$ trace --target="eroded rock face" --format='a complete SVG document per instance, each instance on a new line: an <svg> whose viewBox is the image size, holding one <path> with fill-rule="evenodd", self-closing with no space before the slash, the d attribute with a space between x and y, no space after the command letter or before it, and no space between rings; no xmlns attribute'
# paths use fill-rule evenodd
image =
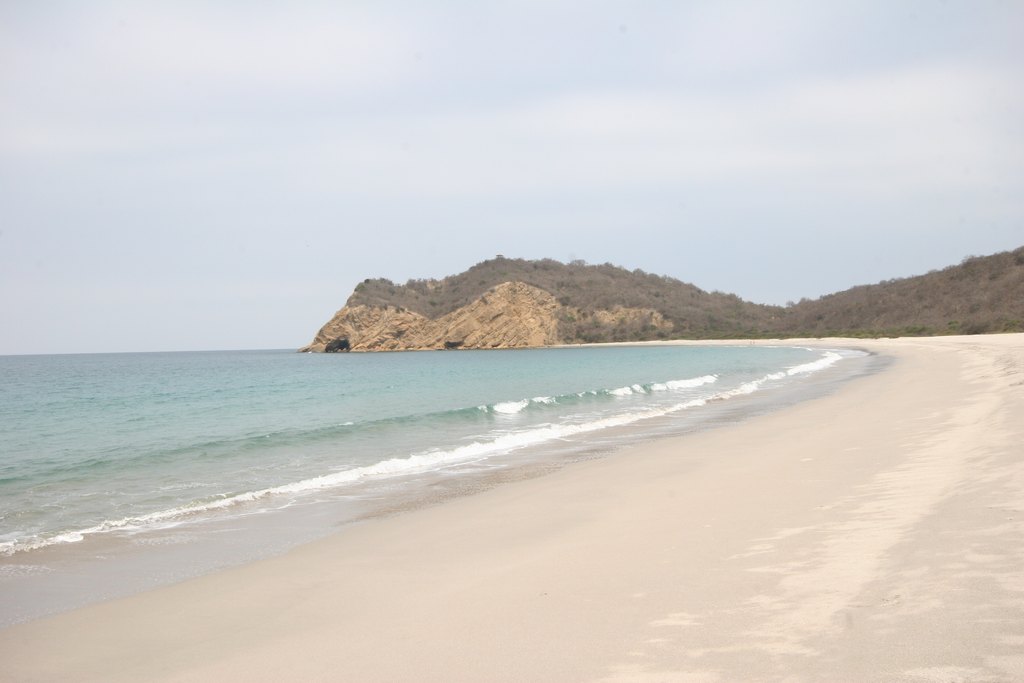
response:
<svg viewBox="0 0 1024 683"><path fill-rule="evenodd" d="M364 351L475 348L517 348L543 346L561 343L558 332L558 313L561 307L550 293L520 282L507 282L491 289L475 301L440 318L432 320L413 312L390 306L382 307L360 305L342 308L318 333L311 344L300 350L318 352L325 351L330 343L346 338L352 351Z"/></svg>
<svg viewBox="0 0 1024 683"><path fill-rule="evenodd" d="M361 305L351 307L347 306L338 311L330 321L320 329L312 343L300 351L323 352L332 341L340 338L349 339L349 350L384 350L402 347L391 344L403 337L408 331L422 327L428 320L421 315L393 307L373 307Z"/></svg>
<svg viewBox="0 0 1024 683"><path fill-rule="evenodd" d="M346 352L350 351L350 344L347 338L338 338L331 341L326 345L325 352L329 353L340 352Z"/></svg>

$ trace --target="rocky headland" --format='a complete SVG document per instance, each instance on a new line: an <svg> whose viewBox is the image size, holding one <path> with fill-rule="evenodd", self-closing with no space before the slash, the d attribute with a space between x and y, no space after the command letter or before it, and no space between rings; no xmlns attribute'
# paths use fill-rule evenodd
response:
<svg viewBox="0 0 1024 683"><path fill-rule="evenodd" d="M301 351L316 352L527 348L561 344L674 339L858 336L868 337L1024 331L1024 247L1008 252L964 259L960 264L914 277L889 280L783 306L756 304L722 292L709 292L672 278L606 265L589 265L579 261L566 264L548 259L533 261L497 257L440 280L411 280L402 286L385 279L364 279L343 306Z"/></svg>
<svg viewBox="0 0 1024 683"><path fill-rule="evenodd" d="M501 349L548 346L566 342L560 331L560 319L580 313L560 304L550 293L522 282L506 282L491 288L474 301L436 319L396 306L346 305L319 331L311 344L301 351L375 351L453 349ZM672 326L655 311L619 308L612 311L600 311L594 314L607 321L622 317L643 318L670 330Z"/></svg>

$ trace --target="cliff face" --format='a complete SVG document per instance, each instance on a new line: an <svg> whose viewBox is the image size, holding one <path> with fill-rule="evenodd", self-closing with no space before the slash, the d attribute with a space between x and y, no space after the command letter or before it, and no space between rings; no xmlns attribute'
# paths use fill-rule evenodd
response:
<svg viewBox="0 0 1024 683"><path fill-rule="evenodd" d="M324 352L334 342L346 342L342 350L390 350L415 347L398 345L409 331L421 329L429 322L427 318L415 313L390 306L379 306L356 305L343 307L319 330L312 343L300 350L304 352Z"/></svg>
<svg viewBox="0 0 1024 683"><path fill-rule="evenodd" d="M300 350L316 352L327 351L331 346L344 350L367 351L441 349L450 348L516 348L542 346L562 343L558 330L561 307L550 293L520 282L507 282L494 287L473 302L434 320L419 314L393 306L346 305L319 331L311 344Z"/></svg>

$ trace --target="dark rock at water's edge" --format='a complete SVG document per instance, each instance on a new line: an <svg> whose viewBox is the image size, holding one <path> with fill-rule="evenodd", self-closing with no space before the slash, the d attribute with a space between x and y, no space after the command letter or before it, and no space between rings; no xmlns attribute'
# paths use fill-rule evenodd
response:
<svg viewBox="0 0 1024 683"><path fill-rule="evenodd" d="M348 352L350 349L350 341L346 338L337 338L328 343L324 350L325 353Z"/></svg>

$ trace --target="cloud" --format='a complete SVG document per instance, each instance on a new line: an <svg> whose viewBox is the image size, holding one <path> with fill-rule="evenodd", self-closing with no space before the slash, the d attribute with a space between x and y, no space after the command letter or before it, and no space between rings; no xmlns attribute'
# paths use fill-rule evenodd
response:
<svg viewBox="0 0 1024 683"><path fill-rule="evenodd" d="M0 71L0 153L25 155L128 150L151 144L161 147L192 135L219 135L217 128L246 119L281 120L281 111L309 108L322 100L351 100L399 87L416 73L417 32L401 21L330 3L319 5L152 3L37 6L0 26L3 61Z"/></svg>
<svg viewBox="0 0 1024 683"><path fill-rule="evenodd" d="M144 12L125 20L123 37L117 48L132 56L122 71L135 77L164 79L195 85L205 84L223 87L254 87L293 90L344 88L374 88L399 82L413 63L414 42L409 30L396 21L384 21L350 8L343 10L333 5L319 5L313 14L305 4L272 7L257 2L245 5L245 12L214 5L187 12L179 5L164 5L162 10L146 4Z"/></svg>
<svg viewBox="0 0 1024 683"><path fill-rule="evenodd" d="M30 72L33 79L57 78L63 83L78 83L82 87L114 88L128 85L157 89L175 85L203 90L212 86L231 89L250 87L295 89L374 88L399 82L414 64L415 32L401 21L330 3L287 5L248 3L243 5L179 3L165 4L121 3L58 9L25 20L35 30L23 33L8 28L5 38L15 43L7 49L20 58L4 72L7 77L18 71ZM37 44L40 27L45 26L45 43Z"/></svg>
<svg viewBox="0 0 1024 683"><path fill-rule="evenodd" d="M571 93L522 102L503 108L481 108L424 116L393 115L351 127L324 126L303 144L289 146L285 154L311 187L383 197L460 197L679 188L691 185L791 184L809 191L826 189L855 199L905 193L959 191L1021 172L1020 137L1013 124L1023 105L1013 78L969 67L936 65L887 71L856 78L802 81L779 89L710 94L669 90L599 90Z"/></svg>
<svg viewBox="0 0 1024 683"><path fill-rule="evenodd" d="M446 43L439 19L412 30L411 18L314 3L295 7L261 3L231 5L105 5L53 25L55 53L25 37L13 51L20 67L0 73L8 101L0 110L0 154L27 162L80 160L114 168L125 163L200 174L286 172L303 191L346 192L381 197L456 197L677 187L691 183L764 181L843 186L849 193L898 191L981 182L1018 168L1021 135L1005 121L1022 114L1016 76L958 62L905 64L827 76L799 67L842 22L863 23L852 11L803 4L700 3L668 23L680 38L680 53L716 77L713 85L665 81L635 84L579 82L556 90L514 90L495 98L495 89L475 73L431 74L415 57L420 46ZM476 88L468 99L416 98L406 91L451 84ZM737 87L728 74L748 68L755 70L785 69L786 79L763 73L760 82Z"/></svg>
<svg viewBox="0 0 1024 683"><path fill-rule="evenodd" d="M799 73L814 69L810 57L820 58L830 52L825 36L835 37L835 26L856 20L850 9L838 3L776 2L767 3L735 2L727 0L720 2L696 3L683 16L677 30L677 39L671 43L670 59L680 71L722 79L741 79L751 73L763 80L766 74L777 74L784 68Z"/></svg>

